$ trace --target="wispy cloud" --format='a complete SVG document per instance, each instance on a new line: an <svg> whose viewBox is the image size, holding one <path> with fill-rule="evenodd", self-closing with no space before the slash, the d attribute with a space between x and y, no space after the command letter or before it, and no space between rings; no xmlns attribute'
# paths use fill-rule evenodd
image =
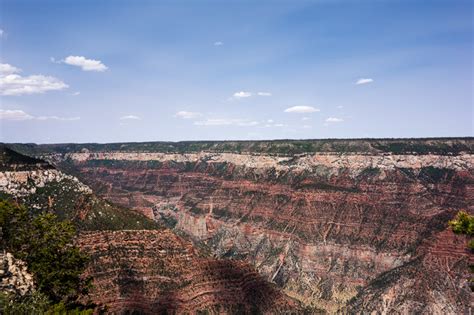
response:
<svg viewBox="0 0 474 315"><path fill-rule="evenodd" d="M258 92L257 95L260 96L272 96L272 93L268 92Z"/></svg>
<svg viewBox="0 0 474 315"><path fill-rule="evenodd" d="M140 120L141 118L135 115L125 115L127 116L123 116L118 119L122 120Z"/></svg>
<svg viewBox="0 0 474 315"><path fill-rule="evenodd" d="M69 56L64 59L65 60L60 61L60 63L64 63L70 65L79 67L84 71L89 71L102 72L108 69L109 68L100 61L101 60L88 59L82 56ZM50 59L54 62L56 62L54 58Z"/></svg>
<svg viewBox="0 0 474 315"><path fill-rule="evenodd" d="M31 120L36 120L43 121L48 120L71 121L78 120L81 118L79 117L70 117L48 116L34 116L27 113L22 110L6 110L0 109L0 120L20 121Z"/></svg>
<svg viewBox="0 0 474 315"><path fill-rule="evenodd" d="M27 94L35 94L47 92L47 91L60 90L67 88L69 86L59 79L51 76L37 75L24 76L20 75L21 69L20 69L8 64L0 64L0 95L9 96L17 96Z"/></svg>
<svg viewBox="0 0 474 315"><path fill-rule="evenodd" d="M342 118L330 117L325 120L328 123L337 123L345 121Z"/></svg>
<svg viewBox="0 0 474 315"><path fill-rule="evenodd" d="M175 114L175 118L176 117L183 119L194 119L199 117L203 115L202 114L198 112L183 111L179 111Z"/></svg>
<svg viewBox="0 0 474 315"><path fill-rule="evenodd" d="M319 112L320 110L311 106L294 106L284 110L284 112L289 113L308 113Z"/></svg>
<svg viewBox="0 0 474 315"><path fill-rule="evenodd" d="M357 85L361 85L371 83L375 81L371 78L361 78L357 80L355 84Z"/></svg>
<svg viewBox="0 0 474 315"><path fill-rule="evenodd" d="M194 122L194 125L201 126L238 126L242 127L249 126L255 126L259 124L259 122L245 119L234 119L218 118L216 119L207 119L202 121L198 121Z"/></svg>
<svg viewBox="0 0 474 315"><path fill-rule="evenodd" d="M274 123L276 122L272 119L267 119L266 121L262 121L262 127L268 128L273 127L284 127L287 125L280 123Z"/></svg>
<svg viewBox="0 0 474 315"><path fill-rule="evenodd" d="M0 109L0 120L9 120L18 121L34 119L34 117L28 114L21 110L6 110Z"/></svg>
<svg viewBox="0 0 474 315"><path fill-rule="evenodd" d="M69 121L73 121L80 120L80 117L68 117L50 116L37 116L39 117L35 117L35 119L40 120L52 120Z"/></svg>
<svg viewBox="0 0 474 315"><path fill-rule="evenodd" d="M214 46L220 46L224 45L224 43L220 41L216 41L215 43L214 41Z"/></svg>
<svg viewBox="0 0 474 315"><path fill-rule="evenodd" d="M75 92L70 95L76 96L80 95L80 92L78 91Z"/></svg>
<svg viewBox="0 0 474 315"><path fill-rule="evenodd" d="M239 91L240 92L235 92L233 95L234 98L239 99L243 98L247 98L253 95L252 94L251 92Z"/></svg>

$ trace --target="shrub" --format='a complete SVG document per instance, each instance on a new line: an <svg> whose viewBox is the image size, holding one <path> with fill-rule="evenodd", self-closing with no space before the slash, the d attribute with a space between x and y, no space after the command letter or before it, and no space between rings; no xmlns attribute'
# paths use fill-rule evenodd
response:
<svg viewBox="0 0 474 315"><path fill-rule="evenodd" d="M454 233L459 234L463 234L472 237L474 234L474 216L471 215L464 211L460 211L454 220L449 221L449 224L454 232ZM468 244L468 248L472 251L474 251L474 238L471 238ZM470 282L470 286L472 291L474 291L474 277L472 277L469 282ZM469 267L472 274L474 274L474 265L471 264Z"/></svg>

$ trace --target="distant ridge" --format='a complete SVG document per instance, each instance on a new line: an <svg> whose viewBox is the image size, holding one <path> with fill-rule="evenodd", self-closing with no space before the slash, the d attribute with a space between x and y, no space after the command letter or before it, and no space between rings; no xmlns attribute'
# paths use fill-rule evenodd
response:
<svg viewBox="0 0 474 315"><path fill-rule="evenodd" d="M57 144L8 144L14 149L29 155L41 155L51 153L89 152L109 152L107 151L180 153L205 151L212 152L251 153L260 153L284 155L325 152L344 153L381 153L404 154L444 154L451 155L466 152L470 153L474 152L474 137L460 137L458 138L443 138L383 139L319 139L297 140L276 140L198 141L167 142L163 141L151 142L132 142L99 144L95 143L87 143L77 144L73 143Z"/></svg>
<svg viewBox="0 0 474 315"><path fill-rule="evenodd" d="M9 148L5 144L0 144L0 171L16 171L36 169L50 169L54 168L53 166L43 160L24 155L17 152Z"/></svg>

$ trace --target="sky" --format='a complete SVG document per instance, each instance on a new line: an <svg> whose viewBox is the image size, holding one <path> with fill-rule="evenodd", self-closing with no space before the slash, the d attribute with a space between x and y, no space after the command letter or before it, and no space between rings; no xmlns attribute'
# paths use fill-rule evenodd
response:
<svg viewBox="0 0 474 315"><path fill-rule="evenodd" d="M144 1L0 0L0 142L33 142L37 143L220 140L339 138L446 137L473 136L473 29L473 2L457 0L329 1Z"/></svg>

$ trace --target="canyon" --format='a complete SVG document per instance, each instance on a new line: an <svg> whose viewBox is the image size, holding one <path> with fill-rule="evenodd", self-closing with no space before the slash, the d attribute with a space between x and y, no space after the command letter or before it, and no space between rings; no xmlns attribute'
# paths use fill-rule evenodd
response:
<svg viewBox="0 0 474 315"><path fill-rule="evenodd" d="M74 243L91 258L83 278L92 278L92 290L79 298L81 303L95 306L95 313L130 314L185 313L210 314L261 313L274 314L279 313L294 314L307 312L298 301L287 296L278 287L261 276L254 267L243 261L234 261L214 258L192 243L172 231L140 214L112 204L95 195L92 189L73 176L64 173L45 161L22 155L0 144L0 198L26 206L33 215L49 212L72 221L79 231ZM0 259L2 266L0 273L0 292L18 297L35 292L34 276L28 273L28 266L0 247ZM4 242L0 232L0 246Z"/></svg>
<svg viewBox="0 0 474 315"><path fill-rule="evenodd" d="M473 296L469 287L469 265L473 263L473 256L467 248L467 238L448 231L447 223L461 208L473 214L473 139L463 139L361 140L332 140L257 142L214 142L120 144L48 145L22 148L26 152L48 160L59 168L76 176L88 185L100 196L112 203L142 214L191 240L194 245L216 258L249 263L268 281L277 285L290 297L313 309L325 312L361 312L369 310L384 312L465 313L472 308Z"/></svg>

